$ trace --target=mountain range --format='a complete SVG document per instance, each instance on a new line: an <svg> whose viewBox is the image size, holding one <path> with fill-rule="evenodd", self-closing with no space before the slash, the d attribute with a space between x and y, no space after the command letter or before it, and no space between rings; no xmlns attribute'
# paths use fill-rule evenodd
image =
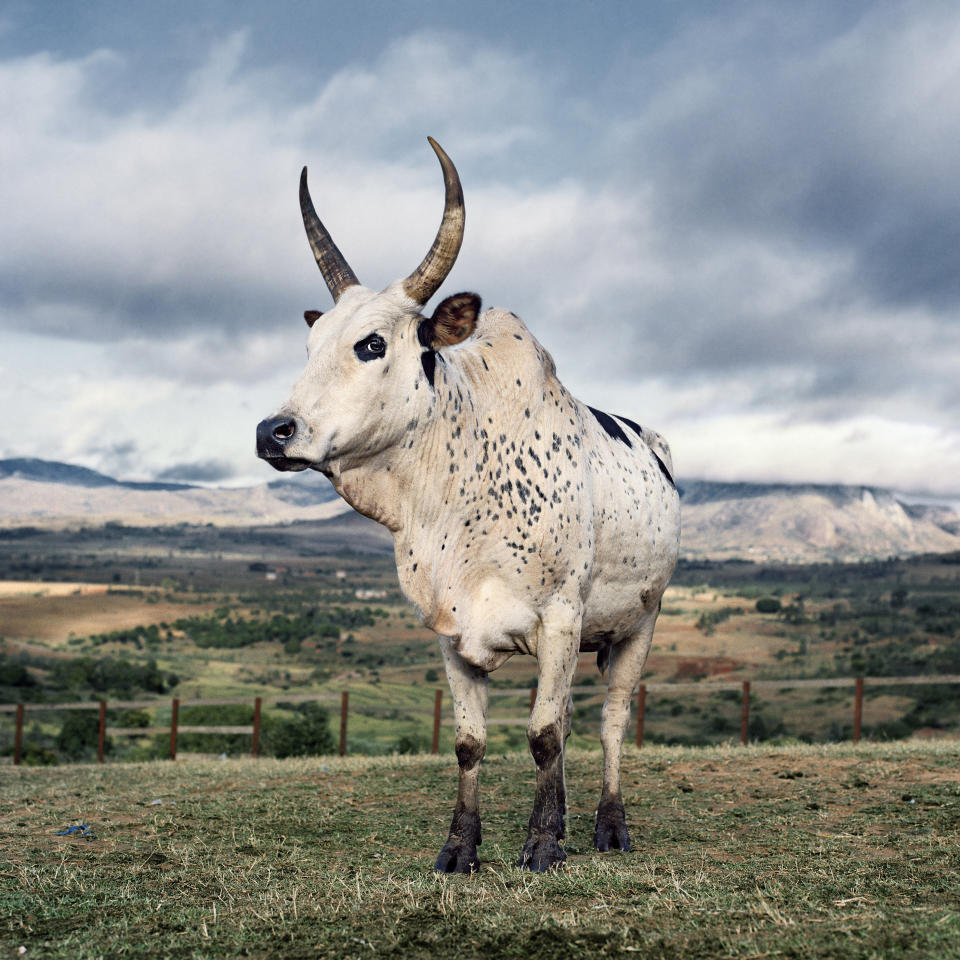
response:
<svg viewBox="0 0 960 960"><path fill-rule="evenodd" d="M791 562L853 561L929 553L946 553L960 550L960 513L950 504L920 504L908 502L892 491L871 487L838 485L726 483L690 481L680 483L683 530L681 551L689 558L729 559L734 557Z"/></svg>
<svg viewBox="0 0 960 960"><path fill-rule="evenodd" d="M87 468L60 462L29 458L0 460L0 528L29 525L43 527L71 527L116 522L137 525L214 524L218 526L288 524L297 520L322 520L350 509L320 474L240 488L211 488L182 483L122 481Z"/></svg>
<svg viewBox="0 0 960 960"><path fill-rule="evenodd" d="M852 561L893 556L960 551L960 513L952 504L914 504L893 492L878 488L840 485L732 483L692 480L679 482L683 517L682 554L689 559L747 559L789 562ZM115 522L146 526L185 523L251 526L313 521L333 521L350 510L324 478L313 472L250 487L212 488L179 483L122 481L80 466L44 460L23 458L0 460L0 527L67 527Z"/></svg>

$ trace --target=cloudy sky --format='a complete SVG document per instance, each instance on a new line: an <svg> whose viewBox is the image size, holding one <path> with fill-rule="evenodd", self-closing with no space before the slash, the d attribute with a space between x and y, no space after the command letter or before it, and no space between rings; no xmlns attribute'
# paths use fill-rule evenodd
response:
<svg viewBox="0 0 960 960"><path fill-rule="evenodd" d="M79 463L122 477L258 482L276 475L253 457L254 424L277 407L303 364L303 308L326 309L330 302L303 235L296 195L300 167L308 163L317 209L364 284L376 288L410 272L430 245L442 206L441 174L425 137L433 134L458 164L467 200L467 233L460 259L442 292L470 289L520 315L555 357L561 377L581 399L659 428L670 440L680 476L734 480L863 483L942 495L960 492L960 22L953 2L571 2L308 2L70 0L56 4L5 0L0 18L0 457L35 456Z"/></svg>

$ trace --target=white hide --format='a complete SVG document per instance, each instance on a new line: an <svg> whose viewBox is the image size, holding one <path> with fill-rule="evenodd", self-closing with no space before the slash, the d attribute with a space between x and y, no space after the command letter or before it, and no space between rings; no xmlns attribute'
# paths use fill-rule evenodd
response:
<svg viewBox="0 0 960 960"><path fill-rule="evenodd" d="M339 493L361 512L387 525L394 535L400 583L428 626L453 639L461 655L474 666L492 670L514 652L537 654L547 614L562 609L570 623L582 619L582 637L588 644L630 637L657 605L675 564L679 538L678 496L646 441L621 424L633 447L608 435L590 410L568 394L556 377L552 358L515 315L495 308L480 314L474 334L462 343L438 350L433 388L425 375L417 333L420 309L395 284L380 294L354 286L310 330L308 365L279 414L293 416L300 426L286 456L308 460L330 476ZM388 342L384 359L364 362L356 358L353 345L375 331ZM670 469L669 452L659 435L644 430Z"/></svg>

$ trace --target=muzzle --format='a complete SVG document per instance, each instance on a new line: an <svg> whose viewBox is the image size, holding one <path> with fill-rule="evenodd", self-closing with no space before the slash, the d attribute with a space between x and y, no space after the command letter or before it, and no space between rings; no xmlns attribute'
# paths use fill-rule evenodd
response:
<svg viewBox="0 0 960 960"><path fill-rule="evenodd" d="M296 471L306 469L310 464L305 459L285 456L288 445L297 437L298 424L295 418L287 416L265 419L258 424L256 435L256 451L258 457L265 460L278 471Z"/></svg>

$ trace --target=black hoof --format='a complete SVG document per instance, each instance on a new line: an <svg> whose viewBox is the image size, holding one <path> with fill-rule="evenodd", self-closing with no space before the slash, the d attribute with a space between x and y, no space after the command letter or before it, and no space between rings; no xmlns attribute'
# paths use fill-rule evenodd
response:
<svg viewBox="0 0 960 960"><path fill-rule="evenodd" d="M534 835L528 838L524 846L517 866L536 872L544 872L552 868L561 866L566 859L566 855L553 835Z"/></svg>
<svg viewBox="0 0 960 960"><path fill-rule="evenodd" d="M630 837L627 829L622 801L618 800L607 800L600 803L597 812L594 842L596 849L601 852L607 852L611 850L626 852L630 851Z"/></svg>
<svg viewBox="0 0 960 960"><path fill-rule="evenodd" d="M454 814L448 838L435 863L435 871L443 873L455 873L468 874L480 870L480 861L476 849L482 842L480 819L478 815L457 809Z"/></svg>
<svg viewBox="0 0 960 960"><path fill-rule="evenodd" d="M450 837L438 856L434 868L437 872L467 874L478 871L480 867L480 862L475 843L461 841Z"/></svg>

